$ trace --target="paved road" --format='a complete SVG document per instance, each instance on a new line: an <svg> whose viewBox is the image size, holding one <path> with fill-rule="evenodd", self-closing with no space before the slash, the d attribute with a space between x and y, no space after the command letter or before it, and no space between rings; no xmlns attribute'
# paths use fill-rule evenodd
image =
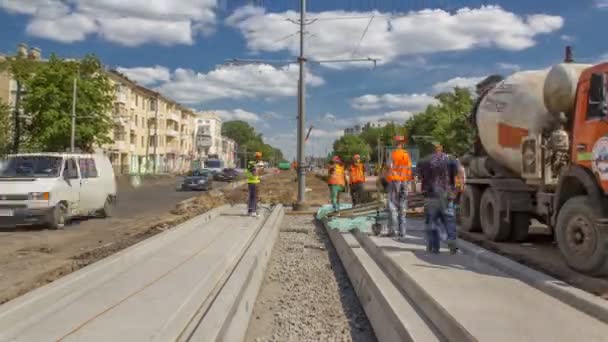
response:
<svg viewBox="0 0 608 342"><path fill-rule="evenodd" d="M177 177L174 179L164 179L152 184L143 185L137 188L133 188L121 186L118 190L118 201L117 206L113 215L113 219L122 219L164 214L175 208L177 203L186 199L200 195L203 192L183 191L176 191L176 186L182 179ZM114 224L114 220L94 219L80 220L72 223L80 227L87 227L90 225L97 227L103 227ZM224 184L220 182L214 182L214 188L220 188Z"/></svg>

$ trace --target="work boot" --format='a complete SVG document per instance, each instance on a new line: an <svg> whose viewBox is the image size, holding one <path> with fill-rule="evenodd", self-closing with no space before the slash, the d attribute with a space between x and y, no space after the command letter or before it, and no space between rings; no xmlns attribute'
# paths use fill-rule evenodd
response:
<svg viewBox="0 0 608 342"><path fill-rule="evenodd" d="M446 243L448 244L449 251L450 249L450 254L454 255L455 254L457 253L458 249L456 245L456 241L452 240L450 240Z"/></svg>

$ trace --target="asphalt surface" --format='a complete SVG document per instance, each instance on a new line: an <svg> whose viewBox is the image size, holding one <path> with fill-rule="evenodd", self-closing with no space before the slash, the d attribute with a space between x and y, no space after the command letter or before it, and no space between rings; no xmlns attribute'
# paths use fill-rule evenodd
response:
<svg viewBox="0 0 608 342"><path fill-rule="evenodd" d="M93 226L102 228L114 224L115 219L130 219L139 217L159 215L166 213L175 208L176 204L182 201L202 194L204 192L188 191L176 191L177 185L183 180L180 176L172 179L166 179L160 180L152 184L145 184L135 188L119 183L117 205L113 214L113 220L107 220L96 218L74 220L71 224L82 227ZM220 188L225 184L220 182L214 182L213 187Z"/></svg>

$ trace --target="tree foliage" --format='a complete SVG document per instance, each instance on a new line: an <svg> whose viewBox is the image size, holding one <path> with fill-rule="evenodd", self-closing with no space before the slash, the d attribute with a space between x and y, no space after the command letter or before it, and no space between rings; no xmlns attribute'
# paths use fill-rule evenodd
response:
<svg viewBox="0 0 608 342"><path fill-rule="evenodd" d="M397 135L405 135L409 137L409 144L418 148L421 157L428 155L433 151L433 141L442 143L446 152L460 156L469 150L473 139L474 129L468 121L468 117L473 106L473 98L468 89L456 88L451 92L441 93L436 96L438 104L428 106L424 111L413 116L403 123L390 124L384 127L368 129L354 139L353 136L345 136L334 142L334 152L343 158L349 159L355 151L364 150L363 143L367 148L373 161L378 161L377 150L378 143L384 146L392 144L393 137Z"/></svg>
<svg viewBox="0 0 608 342"><path fill-rule="evenodd" d="M37 150L52 151L63 151L70 147L71 129L71 119L74 77L77 79L76 112L76 133L75 146L84 151L92 151L94 146L113 142L108 136L113 124L109 114L113 104L113 91L112 84L103 70L102 64L96 56L88 55L78 61L72 61L64 60L52 55L47 63L41 64L34 75L25 81L25 85L28 89L28 93L23 102L24 111L31 115L31 121L27 128L30 135L31 146Z"/></svg>
<svg viewBox="0 0 608 342"><path fill-rule="evenodd" d="M19 152L21 144L26 140L27 136L25 129L30 120L28 113L23 111L23 97L26 90L25 84L33 77L37 71L43 64L39 61L30 59L23 56L17 56L13 57L7 57L0 61L0 71L8 74L16 82L16 93L15 102L13 105L12 119L8 127L12 128L12 144L11 149L13 153Z"/></svg>
<svg viewBox="0 0 608 342"><path fill-rule="evenodd" d="M422 155L428 154L432 149L431 140L439 141L447 152L457 155L461 155L470 149L474 134L474 130L468 120L468 118L473 106L473 99L469 90L465 88L455 88L453 92L446 93L442 93L436 96L440 104L428 106L425 111L412 117L406 122L405 126L409 136L425 136L429 139L417 139L416 143L419 147Z"/></svg>
<svg viewBox="0 0 608 342"><path fill-rule="evenodd" d="M8 105L4 104L5 103L0 102L0 157L6 155L10 150L10 144L11 146L10 137L10 111Z"/></svg>
<svg viewBox="0 0 608 342"><path fill-rule="evenodd" d="M362 160L367 159L370 155L371 148L367 142L361 136L353 135L346 135L341 137L341 138L334 142L333 147L334 151L334 155L338 155L342 160L346 162L350 162L355 154L359 154Z"/></svg>
<svg viewBox="0 0 608 342"><path fill-rule="evenodd" d="M281 150L268 144L264 143L262 134L257 133L254 128L246 122L241 120L237 120L233 121L229 121L222 124L222 135L234 140L240 150L239 152L243 152L246 148L249 154L256 152L261 152L264 160L265 160L277 163L285 160Z"/></svg>

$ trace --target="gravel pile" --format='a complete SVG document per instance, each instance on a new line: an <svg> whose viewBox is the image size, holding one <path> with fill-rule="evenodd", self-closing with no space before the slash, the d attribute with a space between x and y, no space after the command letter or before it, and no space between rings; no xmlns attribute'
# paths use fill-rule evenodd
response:
<svg viewBox="0 0 608 342"><path fill-rule="evenodd" d="M246 340L252 342L269 341L375 341L376 338L344 270L324 230L309 217L297 216L286 216L268 268L265 280L255 305Z"/></svg>

